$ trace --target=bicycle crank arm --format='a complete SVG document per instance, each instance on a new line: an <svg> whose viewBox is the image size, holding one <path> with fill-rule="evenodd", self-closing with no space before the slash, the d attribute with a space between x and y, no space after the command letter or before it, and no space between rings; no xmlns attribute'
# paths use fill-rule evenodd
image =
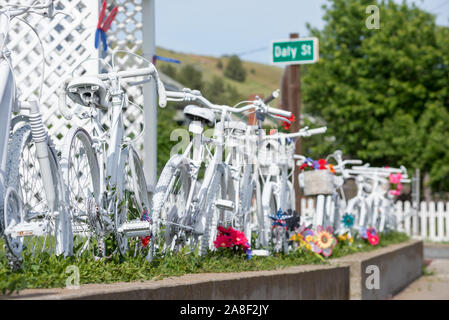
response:
<svg viewBox="0 0 449 320"><path fill-rule="evenodd" d="M163 224L168 225L172 225L180 228L183 229L190 231L199 235L202 235L203 233L196 230L196 229L189 226L182 225L177 223L164 220L160 220Z"/></svg>

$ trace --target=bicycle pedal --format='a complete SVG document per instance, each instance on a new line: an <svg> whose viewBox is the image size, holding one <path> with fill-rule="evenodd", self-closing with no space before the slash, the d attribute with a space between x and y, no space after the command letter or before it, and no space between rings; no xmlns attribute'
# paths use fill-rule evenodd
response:
<svg viewBox="0 0 449 320"><path fill-rule="evenodd" d="M270 254L268 250L260 249L256 250L252 250L251 253L254 256L269 256L269 254Z"/></svg>
<svg viewBox="0 0 449 320"><path fill-rule="evenodd" d="M29 236L40 236L44 235L47 231L46 224L42 222L22 222L10 228L6 228L4 232L7 236L9 234L13 238Z"/></svg>
<svg viewBox="0 0 449 320"><path fill-rule="evenodd" d="M233 211L235 207L233 201L221 199L217 199L215 202L215 206L219 209L231 211Z"/></svg>
<svg viewBox="0 0 449 320"><path fill-rule="evenodd" d="M132 222L127 222L121 225L117 230L118 233L122 233L123 234L127 237L142 237L147 236L151 234L151 226L149 222L147 221L130 221Z"/></svg>

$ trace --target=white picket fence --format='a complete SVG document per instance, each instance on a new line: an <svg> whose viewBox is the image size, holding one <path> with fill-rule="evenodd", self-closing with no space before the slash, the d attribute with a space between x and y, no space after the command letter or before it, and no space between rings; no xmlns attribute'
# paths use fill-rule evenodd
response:
<svg viewBox="0 0 449 320"><path fill-rule="evenodd" d="M449 242L449 202L421 202L418 213L414 211L409 201L396 201L396 215L398 223L398 230L406 233L412 237L418 239L440 242ZM315 201L312 197L307 199L302 199L301 208L302 206L302 214L306 216L310 216L314 214L315 206Z"/></svg>

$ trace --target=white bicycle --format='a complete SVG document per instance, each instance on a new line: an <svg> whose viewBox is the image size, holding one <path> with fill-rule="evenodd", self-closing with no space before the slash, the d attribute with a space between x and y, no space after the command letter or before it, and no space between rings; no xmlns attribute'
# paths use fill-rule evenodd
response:
<svg viewBox="0 0 449 320"><path fill-rule="evenodd" d="M3 5L0 11L0 153L1 164L0 195L0 221L9 255L10 261L15 268L20 264L24 250L33 255L42 252L67 256L72 254L72 237L69 211L66 209L67 200L63 180L56 151L43 123L39 105L39 101L18 101L17 89L11 62L10 52L7 47L10 24L13 19L17 19L28 25L38 38L37 30L19 17L27 13L32 13L52 18L55 14L52 1L32 1L27 5ZM13 118L13 113L27 110L29 115L21 114ZM41 74L44 78L44 66Z"/></svg>
<svg viewBox="0 0 449 320"><path fill-rule="evenodd" d="M279 133L265 136L263 148L270 148L270 153L265 155L268 159L264 159L263 163L267 164L265 174L263 186L262 199L263 218L261 221L262 239L261 244L266 248L271 242L276 252L288 253L288 233L287 222L281 222L293 218L295 206L294 180L293 169L296 160L304 158L295 154L295 139L325 133L327 129L326 127L311 129L306 127L295 133ZM293 214L284 214L289 211Z"/></svg>
<svg viewBox="0 0 449 320"><path fill-rule="evenodd" d="M82 108L75 109L75 114L81 119L87 120L92 129L91 133L81 127L73 126L65 138L61 160L68 193L72 219L72 224L77 254L81 254L87 250L100 257L108 256L105 240L108 236L112 236L121 254L126 255L133 247L135 255L139 251L148 249L146 238L152 236L151 225L150 203L141 161L132 145L133 141L125 136L125 128L123 120L123 109L129 107L130 102L120 83L129 78L145 78L136 84L151 81L151 76L156 80L159 97L159 105L164 108L166 104L165 90L157 71L151 63L142 58L149 67L133 70L117 71L113 63L110 72L67 79L60 91L60 111L68 121L72 119L73 114L66 104L66 95ZM128 52L116 49L111 57L113 62L117 53ZM104 116L107 120L103 124Z"/></svg>
<svg viewBox="0 0 449 320"><path fill-rule="evenodd" d="M198 245L200 255L204 255L209 249L213 249L213 243L216 233L216 226L220 223L226 223L230 221L225 217L235 216L236 208L234 193L229 191L233 186L229 163L223 161L224 148L226 144L225 130L231 129L232 123L230 113L239 114L253 109L260 110L264 113L289 117L291 113L266 106L260 99L246 106L239 108L213 104L201 96L200 92L184 88L184 92L167 92L168 101L181 101L196 102L207 108L189 104L184 110L184 114L191 119L189 130L194 136L182 155L175 155L166 164L159 179L153 199L152 212L154 220L158 222L153 228L161 233L160 237L152 237L156 241L163 239L164 243L152 244L163 252L172 251L178 251L187 244L190 248L190 252L194 251ZM215 112L220 115L220 121L215 127L213 138L206 138L203 133L205 125L214 126L216 117ZM202 165L206 166L203 181L198 184L198 173Z"/></svg>

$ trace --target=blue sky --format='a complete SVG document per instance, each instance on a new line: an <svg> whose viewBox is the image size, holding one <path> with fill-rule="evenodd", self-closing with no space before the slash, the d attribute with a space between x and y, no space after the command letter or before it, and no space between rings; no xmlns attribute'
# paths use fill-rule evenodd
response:
<svg viewBox="0 0 449 320"><path fill-rule="evenodd" d="M272 40L288 38L290 32L297 32L302 36L308 36L306 25L307 21L313 26L319 28L323 27L321 6L327 2L326 0L228 0L224 1L210 0L156 0L156 42L158 46L182 52L216 56L220 56L224 54L245 53L241 55L241 59L265 63L270 63L270 53L269 46ZM437 24L449 26L449 0L408 0L409 3L414 2L420 7L437 15Z"/></svg>

